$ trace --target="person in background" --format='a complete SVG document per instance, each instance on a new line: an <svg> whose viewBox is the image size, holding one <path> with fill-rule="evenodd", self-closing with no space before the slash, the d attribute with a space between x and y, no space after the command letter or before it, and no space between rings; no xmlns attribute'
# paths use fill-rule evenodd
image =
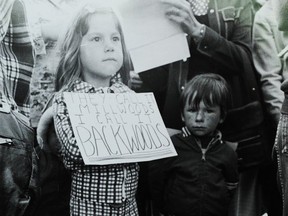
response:
<svg viewBox="0 0 288 216"><path fill-rule="evenodd" d="M272 0L269 0L256 12L254 20L253 31L253 38L252 42L253 46L252 54L255 67L260 79L260 85L262 92L264 102L264 106L271 125L271 131L275 137L280 115L280 110L284 99L284 95L280 88L283 81L288 78L288 71L284 67L283 61L278 57L278 53L288 44L288 32L282 32L278 30L278 26L274 14L272 4ZM271 174L262 178L263 184L265 188L263 196L266 203L268 215L281 215L282 209L280 193L277 186L277 170L276 161L271 161L271 163L263 168ZM272 139L269 149L270 152L272 152L273 141Z"/></svg>
<svg viewBox="0 0 288 216"><path fill-rule="evenodd" d="M221 133L217 128L224 120L227 112L227 108L231 98L228 86L226 82L220 75L207 73L193 77L186 85L181 95L180 105L182 112L182 118L185 123L181 133L172 136L171 138L177 152L178 156L151 162L150 173L152 198L155 206L165 215L185 216L202 215L224 216L228 215L228 211L232 197L238 184L238 169L236 152L226 143L222 139Z"/></svg>
<svg viewBox="0 0 288 216"><path fill-rule="evenodd" d="M10 108L20 114L22 120L20 124L25 124L19 129L23 131L11 130L14 134L22 134L23 137L18 137L18 140L28 141L29 136L23 132L25 128L29 128L34 137L35 126L31 121L31 99L32 93L30 89L33 75L39 73L35 69L39 59L46 58L46 44L47 40L57 40L59 29L61 29L62 24L58 22L63 20L59 17L54 17L58 23L49 24L39 22L39 18L36 14L35 9L39 2L32 0L11 0L7 1L5 0L0 2L0 33L0 69L3 74L1 77L1 86L5 81L5 85L8 95L1 92L1 105L9 103ZM12 160L18 163L15 165L19 171L18 174L20 179L16 179L18 175L13 175L19 185L15 184L13 189L11 179L9 183L9 188L15 192L8 195L9 199L5 196L5 184L1 182L1 202L0 215L21 215L19 208L28 215L44 215L43 211L35 213L35 208L39 207L39 196L45 192L39 183L39 179L44 170L40 164L44 160L39 154L35 155L38 144L32 139L25 145L21 146L27 149L34 146L35 150L26 160L32 162L31 167L27 167L28 163L21 163L22 167L18 164L20 160L15 155L22 155L23 159L20 161L25 161L24 156L24 151L20 148L15 148L11 151L11 155L0 155L1 160L10 161L4 157L8 157ZM2 199L6 202L15 202L16 208L13 203L9 203L14 213L7 211L5 204ZM15 189L17 187L22 188L23 184L25 193L30 192L25 196ZM33 176L27 180L29 183L20 180L26 178L33 168ZM17 203L16 196L17 192L21 199L20 203ZM5 167L4 161L1 168L6 169L6 175L9 167ZM1 173L1 181L7 178ZM6 149L5 144L1 143L1 148ZM17 149L23 153L17 154ZM31 183L33 183L33 190L31 190ZM31 156L33 160L36 156L37 159L31 161ZM9 126L8 121L4 125ZM6 101L4 96L8 96ZM26 198L30 202L25 202ZM11 162L10 167L14 166Z"/></svg>
<svg viewBox="0 0 288 216"><path fill-rule="evenodd" d="M0 159L1 163L0 176L0 203L0 215L14 215L21 216L29 212L30 206L38 192L37 175L37 164L34 152L34 132L29 123L30 107L30 83L35 61L34 57L38 50L35 43L36 39L42 46L44 43L42 37L32 37L31 31L27 17L25 1L17 0L5 0L0 2L0 87L0 94L1 104L0 108L2 124L5 129L1 128L1 138Z"/></svg>
<svg viewBox="0 0 288 216"><path fill-rule="evenodd" d="M253 10L254 14L269 0L251 0L253 5Z"/></svg>
<svg viewBox="0 0 288 216"><path fill-rule="evenodd" d="M283 50L288 43L288 32L282 32L278 30L278 26L274 14L272 6L272 0L269 0L256 14L254 19L253 32L253 41L252 39L253 47L253 60L256 70L260 77L261 89L263 94L263 98L265 103L265 107L271 119L273 126L273 130L276 131L280 115L280 111L282 103L284 99L284 95L280 88L281 84L284 80L288 78L288 71L285 71L283 65L283 61L278 57L278 53Z"/></svg>
<svg viewBox="0 0 288 216"><path fill-rule="evenodd" d="M288 213L288 183L287 179L288 175L288 162L287 158L288 154L287 128L288 124L288 80L286 79L281 86L281 90L285 93L284 100L282 105L279 123L277 129L276 137L274 146L277 158L278 168L278 174L279 186L281 190L282 199L283 205L283 209L282 216L286 216ZM278 27L279 31L288 31L288 0L273 0L272 3L274 13ZM284 70L287 70L288 62L288 47L287 46L280 52L280 56L284 62Z"/></svg>
<svg viewBox="0 0 288 216"><path fill-rule="evenodd" d="M251 51L252 43L253 7L250 0L239 1L235 0L230 1L208 0L201 1L195 0L162 0L161 2L165 5L167 18L181 27L186 34L187 32L191 57L185 62L181 61L172 63L156 69L136 74L132 74L132 88L135 81L136 85L135 91L143 89L154 93L156 99L160 98L159 103L160 111L166 127L180 130L183 125L179 103L180 95L186 83L195 76L199 74L213 72L222 76L231 87L233 102L228 108L228 112L239 107L243 107L246 103L246 99L257 92L258 88L256 81L251 89L244 89L243 77L247 74L249 80L256 80ZM232 215L255 216L261 216L264 212L262 190L260 183L260 168L263 158L258 161L252 161L259 165L249 166L240 172L240 180L236 193ZM244 156L250 160L254 160L254 152L249 152ZM226 135L227 130L222 130L224 140ZM257 114L258 110L254 110L253 117ZM242 128L247 122L243 123ZM232 125L229 129L233 130Z"/></svg>

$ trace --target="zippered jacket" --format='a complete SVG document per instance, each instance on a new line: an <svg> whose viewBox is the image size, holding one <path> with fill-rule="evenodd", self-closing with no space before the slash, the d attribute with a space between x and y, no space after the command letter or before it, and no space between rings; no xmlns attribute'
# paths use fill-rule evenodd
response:
<svg viewBox="0 0 288 216"><path fill-rule="evenodd" d="M238 182L237 157L233 149L231 148L221 140L221 133L219 132L211 141L205 151L201 147L199 141L192 135L186 137L182 134L175 135L171 138L179 156L159 160L150 164L150 180L152 199L157 208L164 213L170 215L193 216L193 215L202 216L216 215L223 216L227 214L231 196L231 192L236 188Z"/></svg>

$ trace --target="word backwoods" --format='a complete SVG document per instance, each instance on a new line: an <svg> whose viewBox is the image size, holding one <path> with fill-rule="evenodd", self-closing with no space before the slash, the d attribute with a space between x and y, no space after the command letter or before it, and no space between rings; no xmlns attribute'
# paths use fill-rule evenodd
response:
<svg viewBox="0 0 288 216"><path fill-rule="evenodd" d="M115 93L96 94L86 93L69 93L65 92L64 96L75 137L85 164L93 164L97 165L136 162L153 160L177 155L162 119L157 106L153 93L123 93L119 94Z"/></svg>

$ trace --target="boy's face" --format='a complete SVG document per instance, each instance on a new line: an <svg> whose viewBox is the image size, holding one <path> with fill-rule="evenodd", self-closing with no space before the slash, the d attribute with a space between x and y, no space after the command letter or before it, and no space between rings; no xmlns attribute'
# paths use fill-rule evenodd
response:
<svg viewBox="0 0 288 216"><path fill-rule="evenodd" d="M219 105L211 107L206 106L203 101L201 101L198 109L194 108L191 107L190 104L186 104L184 110L182 117L183 122L184 121L186 126L194 136L205 136L212 135L217 127L219 123L223 123L223 119L221 117L221 110Z"/></svg>

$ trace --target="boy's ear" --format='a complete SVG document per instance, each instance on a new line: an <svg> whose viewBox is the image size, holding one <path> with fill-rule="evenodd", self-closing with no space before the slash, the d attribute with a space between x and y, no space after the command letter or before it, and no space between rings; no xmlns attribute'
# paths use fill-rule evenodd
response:
<svg viewBox="0 0 288 216"><path fill-rule="evenodd" d="M181 114L181 119L184 123L185 121L184 116L182 112Z"/></svg>
<svg viewBox="0 0 288 216"><path fill-rule="evenodd" d="M219 124L222 124L223 123L225 118L221 118L219 122Z"/></svg>
<svg viewBox="0 0 288 216"><path fill-rule="evenodd" d="M222 124L224 121L226 117L227 113L228 112L224 112L221 116L220 121L219 119L219 124Z"/></svg>

